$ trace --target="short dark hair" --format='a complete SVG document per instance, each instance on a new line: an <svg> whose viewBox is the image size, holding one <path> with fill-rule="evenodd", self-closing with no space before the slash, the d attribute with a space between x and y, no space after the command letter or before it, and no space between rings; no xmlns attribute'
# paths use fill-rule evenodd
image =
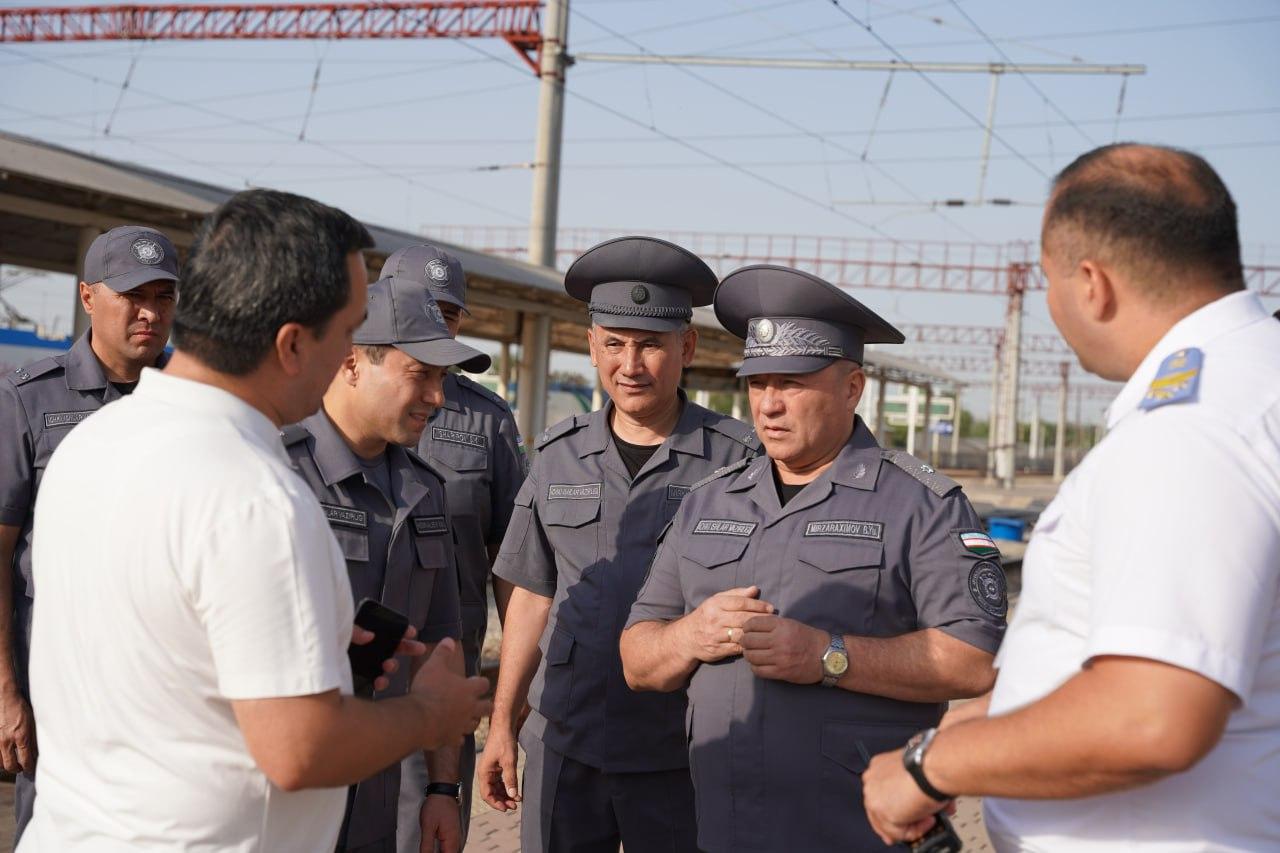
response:
<svg viewBox="0 0 1280 853"><path fill-rule="evenodd" d="M370 364L377 365L381 365L384 361L389 351L392 347L390 345L376 344L358 344L354 346L363 353Z"/></svg>
<svg viewBox="0 0 1280 853"><path fill-rule="evenodd" d="M1122 265L1154 296L1175 295L1169 285L1192 272L1205 276L1223 292L1244 289L1235 203L1221 178L1201 156L1179 149L1122 142L1097 148L1077 158L1055 177L1044 222L1043 242L1073 266L1088 252L1102 252L1112 261Z"/></svg>
<svg viewBox="0 0 1280 853"><path fill-rule="evenodd" d="M219 372L240 376L253 372L273 346L279 328L294 321L322 335L328 321L345 305L351 291L346 259L350 253L374 246L367 228L344 212L304 197L277 191L256 189L237 193L207 217L199 230L182 275L181 297L176 308L173 329L175 346Z"/></svg>

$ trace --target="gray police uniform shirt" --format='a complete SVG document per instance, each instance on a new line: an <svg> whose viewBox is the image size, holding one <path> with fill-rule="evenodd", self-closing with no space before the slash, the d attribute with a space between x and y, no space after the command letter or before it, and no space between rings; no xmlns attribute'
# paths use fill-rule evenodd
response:
<svg viewBox="0 0 1280 853"><path fill-rule="evenodd" d="M457 546L457 559L461 588L464 653L469 674L475 674L487 626L487 588L490 572L488 546L502 543L525 472L524 456L516 425L509 406L502 398L468 377L448 373L443 382L444 402L432 417L418 447L418 452L444 480Z"/></svg>
<svg viewBox="0 0 1280 853"><path fill-rule="evenodd" d="M688 761L683 722L686 701L683 693L632 693L623 677L618 645L624 622L651 562L660 532L672 518L691 485L717 469L758 451L758 443L748 425L688 402L682 391L683 410L674 430L632 480L611 438L611 402L604 409L566 419L541 435L494 570L500 578L554 600L541 642L542 660L529 694L532 712L522 733L541 738L548 747L576 761L610 772L660 771L686 767Z"/></svg>
<svg viewBox="0 0 1280 853"><path fill-rule="evenodd" d="M850 440L832 465L781 508L769 458L762 457L694 488L668 531L627 622L666 621L688 614L714 593L755 584L781 615L829 632L871 637L891 637L933 627L985 651L995 652L1005 629L1005 579L978 517L957 484L904 452L882 450L859 418ZM861 803L860 775L869 756L903 745L913 733L937 723L947 705L909 702L842 690L758 678L741 656L698 666L690 680L687 731L698 814L700 850L842 850L881 849L866 820Z"/></svg>
<svg viewBox="0 0 1280 853"><path fill-rule="evenodd" d="M29 639L31 605L34 594L31 550L34 507L41 479L54 451L74 426L108 403L122 397L121 391L106 378L102 366L91 347L91 330L82 335L67 352L45 358L8 373L0 383L0 524L21 527L14 553L15 660L20 681L24 686ZM169 357L162 353L155 366L163 367Z"/></svg>
<svg viewBox="0 0 1280 853"><path fill-rule="evenodd" d="M291 464L317 496L344 555L355 601L370 597L406 615L424 642L433 643L447 637L458 639L462 631L453 539L443 480L411 450L392 444L387 450L392 496L383 493L323 410L281 432ZM401 763L397 762L357 786L347 841L348 848L359 847L395 835ZM404 695L409 685L409 668L403 666L380 696Z"/></svg>

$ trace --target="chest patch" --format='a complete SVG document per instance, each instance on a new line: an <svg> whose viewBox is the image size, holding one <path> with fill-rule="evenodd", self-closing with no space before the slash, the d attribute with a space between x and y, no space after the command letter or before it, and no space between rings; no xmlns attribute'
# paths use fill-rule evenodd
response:
<svg viewBox="0 0 1280 853"><path fill-rule="evenodd" d="M361 510L322 503L321 505L330 524L363 530L368 530L368 517L366 512Z"/></svg>
<svg viewBox="0 0 1280 853"><path fill-rule="evenodd" d="M58 412L52 412L44 414L44 428L51 428L73 426L81 422L95 412L92 410L90 411Z"/></svg>
<svg viewBox="0 0 1280 853"><path fill-rule="evenodd" d="M883 523L854 520L827 520L807 522L804 535L808 537L835 537L883 541Z"/></svg>
<svg viewBox="0 0 1280 853"><path fill-rule="evenodd" d="M420 516L412 518L415 533L421 535L436 535L444 533L447 531L445 516L441 515L433 516Z"/></svg>
<svg viewBox="0 0 1280 853"><path fill-rule="evenodd" d="M599 500L601 496L602 483L590 483L588 484L549 484L547 500Z"/></svg>
<svg viewBox="0 0 1280 853"><path fill-rule="evenodd" d="M719 519L700 519L694 529L692 533L703 535L726 535L748 537L752 535L758 523Z"/></svg>
<svg viewBox="0 0 1280 853"><path fill-rule="evenodd" d="M432 440L461 445L486 451L488 447L488 438L484 435L459 431L441 427L433 426L431 432Z"/></svg>
<svg viewBox="0 0 1280 853"><path fill-rule="evenodd" d="M692 488L687 485L669 484L666 488L666 500L680 502L689 492Z"/></svg>
<svg viewBox="0 0 1280 853"><path fill-rule="evenodd" d="M1140 409L1149 410L1164 405L1188 401L1195 398L1203 362L1203 352L1196 348L1189 348L1175 352L1163 361L1140 404Z"/></svg>

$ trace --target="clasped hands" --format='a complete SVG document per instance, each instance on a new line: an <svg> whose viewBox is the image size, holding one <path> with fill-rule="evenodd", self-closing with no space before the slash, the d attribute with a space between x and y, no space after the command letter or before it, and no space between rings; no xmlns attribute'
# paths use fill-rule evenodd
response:
<svg viewBox="0 0 1280 853"><path fill-rule="evenodd" d="M818 683L822 677L822 656L829 644L829 634L800 622L776 615L775 606L759 598L760 588L751 586L723 591L707 599L685 618L685 645L690 655L705 664L742 654L757 676L800 684Z"/></svg>

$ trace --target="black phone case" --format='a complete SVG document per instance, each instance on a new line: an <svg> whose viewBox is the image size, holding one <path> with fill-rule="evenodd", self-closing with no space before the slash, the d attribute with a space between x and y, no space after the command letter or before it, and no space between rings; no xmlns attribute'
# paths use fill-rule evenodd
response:
<svg viewBox="0 0 1280 853"><path fill-rule="evenodd" d="M364 599L359 605L355 619L356 624L374 633L375 637L370 643L362 645L350 645L348 651L356 693L370 694L374 680L383 674L382 665L385 660L392 658L409 624L408 617L372 599Z"/></svg>

